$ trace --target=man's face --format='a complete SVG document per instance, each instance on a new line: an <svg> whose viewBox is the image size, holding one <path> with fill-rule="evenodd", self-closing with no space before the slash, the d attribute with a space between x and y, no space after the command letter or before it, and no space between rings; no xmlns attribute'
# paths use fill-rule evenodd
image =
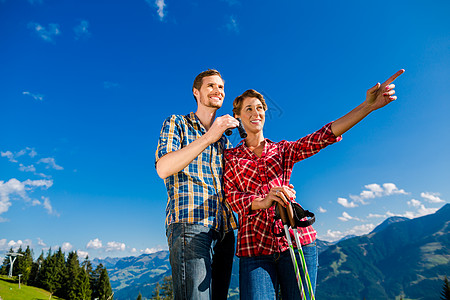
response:
<svg viewBox="0 0 450 300"><path fill-rule="evenodd" d="M193 91L196 98L199 106L203 106L211 108L215 108L217 109L222 106L224 97L225 97L224 86L223 80L217 74L212 76L204 77L202 81L202 86L201 84L200 90L194 89Z"/></svg>

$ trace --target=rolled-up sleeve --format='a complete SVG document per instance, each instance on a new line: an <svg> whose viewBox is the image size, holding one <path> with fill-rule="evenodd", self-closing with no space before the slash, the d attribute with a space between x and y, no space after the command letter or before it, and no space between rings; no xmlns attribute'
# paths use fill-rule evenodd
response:
<svg viewBox="0 0 450 300"><path fill-rule="evenodd" d="M341 140L342 136L336 137L331 129L332 122L324 126L320 129L315 132L303 137L296 141L292 142L288 142L284 145L286 158L292 160L294 163L300 161L309 157L317 153L322 149L332 144Z"/></svg>
<svg viewBox="0 0 450 300"><path fill-rule="evenodd" d="M160 158L166 154L180 149L181 147L182 134L182 130L180 130L180 121L178 116L174 115L167 118L164 122L161 130L157 148L155 155L155 164Z"/></svg>

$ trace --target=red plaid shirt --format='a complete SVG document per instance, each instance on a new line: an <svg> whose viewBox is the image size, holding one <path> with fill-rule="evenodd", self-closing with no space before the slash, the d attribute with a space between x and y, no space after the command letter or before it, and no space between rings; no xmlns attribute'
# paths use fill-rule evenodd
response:
<svg viewBox="0 0 450 300"><path fill-rule="evenodd" d="M284 252L289 248L285 237L276 237L273 232L274 228L278 232L284 232L280 219L274 225L275 207L255 211L251 210L251 204L257 198L265 198L271 188L284 185L288 185L294 164L317 153L325 147L341 139L341 137L335 137L331 130L331 122L319 130L294 142L284 141L274 143L266 138L261 158L256 155L243 143L232 149L225 150L224 181L226 199L239 218L239 226L236 256L253 256L268 255L278 252ZM316 239L316 231L310 226L299 229L300 235L300 242L304 245L311 243Z"/></svg>

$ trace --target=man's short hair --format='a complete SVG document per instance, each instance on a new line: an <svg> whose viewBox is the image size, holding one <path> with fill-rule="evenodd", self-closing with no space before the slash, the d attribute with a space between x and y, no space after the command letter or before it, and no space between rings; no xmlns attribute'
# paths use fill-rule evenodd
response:
<svg viewBox="0 0 450 300"><path fill-rule="evenodd" d="M260 100L262 104L265 111L267 110L267 105L264 98L262 94L261 94L255 90L251 89L250 89L246 91L241 95L235 98L233 102L233 113L235 117L238 113L240 116L240 111L241 111L244 99L249 97L252 98L256 98Z"/></svg>
<svg viewBox="0 0 450 300"><path fill-rule="evenodd" d="M200 90L200 89L202 85L203 78L205 77L217 75L218 76L224 81L221 75L218 70L213 69L209 69L207 70L202 72L196 76L193 83L192 92L194 89ZM197 100L194 94L195 101L196 100L197 102Z"/></svg>

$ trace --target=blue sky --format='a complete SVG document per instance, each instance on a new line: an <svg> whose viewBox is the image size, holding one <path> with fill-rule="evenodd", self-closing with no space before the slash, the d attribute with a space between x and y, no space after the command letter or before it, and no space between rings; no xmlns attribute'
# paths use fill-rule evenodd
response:
<svg viewBox="0 0 450 300"><path fill-rule="evenodd" d="M209 68L218 68L225 80L226 99L217 115L230 114L233 99L247 89L256 89L266 96L269 107L264 135L274 141L298 139L346 113L364 100L366 90L402 68L407 71L395 81L398 100L369 116L345 135L342 141L295 166L291 182L297 188L297 201L317 215L316 227L320 239L334 241L348 234L365 234L387 217L395 215L414 217L431 213L450 201L449 119L450 37L450 1L279 1L243 1L239 0L197 1L144 0L112 1L0 0L0 153L0 254L13 247L30 245L38 255L42 249L61 247L94 257L137 255L167 248L164 225L166 197L165 186L154 170L154 155L162 122L170 114L186 114L197 109L191 93L192 80L200 72ZM236 144L240 141L235 132L230 139Z"/></svg>

